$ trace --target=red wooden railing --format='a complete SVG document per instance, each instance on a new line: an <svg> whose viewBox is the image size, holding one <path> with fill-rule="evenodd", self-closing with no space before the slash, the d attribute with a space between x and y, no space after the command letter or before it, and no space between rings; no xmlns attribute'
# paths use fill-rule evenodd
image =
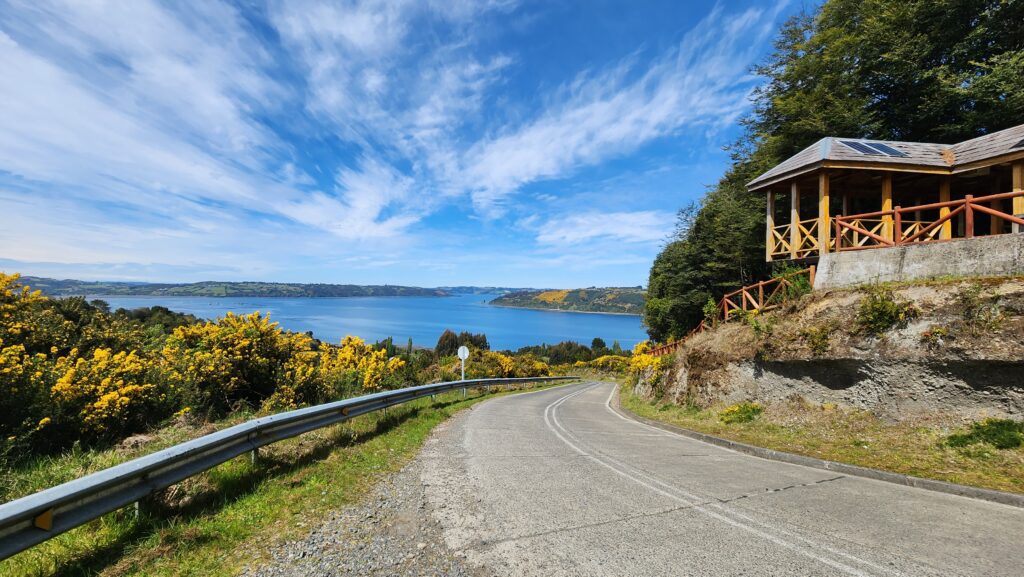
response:
<svg viewBox="0 0 1024 577"><path fill-rule="evenodd" d="M785 289L793 286L793 279L799 276L808 275L810 285L813 286L815 273L815 266L810 267L781 276L750 285L725 295L719 303L719 312L723 320L728 320L731 314L739 310L748 311L769 309L780 305L784 301Z"/></svg>
<svg viewBox="0 0 1024 577"><path fill-rule="evenodd" d="M939 233L943 225L962 214L964 215L964 238L973 238L975 234L975 213L989 214L998 223L1007 222L1024 226L1024 218L989 206L996 203L1024 196L1024 190L978 197L967 195L964 199L907 207L896 207L892 210L861 214L834 217L835 248L840 251L860 250L946 240ZM933 221L908 220L904 215L926 211L948 209L948 213ZM892 227L891 234L885 229Z"/></svg>
<svg viewBox="0 0 1024 577"><path fill-rule="evenodd" d="M779 306L785 302L786 293L785 289L793 286L794 278L804 275L808 276L809 284L813 287L815 272L813 265L808 268L792 272L785 275L749 285L725 295L718 303L717 314L712 322L728 321L732 315L738 311L758 311L769 310ZM692 336L709 328L706 320L702 320L700 324L683 338L651 349L648 354L659 356L670 354L674 352L679 348Z"/></svg>

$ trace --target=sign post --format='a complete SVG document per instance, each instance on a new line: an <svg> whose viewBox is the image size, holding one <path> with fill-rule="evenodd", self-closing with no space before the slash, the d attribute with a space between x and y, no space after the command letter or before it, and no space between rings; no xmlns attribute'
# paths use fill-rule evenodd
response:
<svg viewBox="0 0 1024 577"><path fill-rule="evenodd" d="M465 381L465 362L469 355L469 349L465 346L460 346L457 353L459 358L461 362L461 380ZM466 398L466 389L467 388L463 387L463 398Z"/></svg>

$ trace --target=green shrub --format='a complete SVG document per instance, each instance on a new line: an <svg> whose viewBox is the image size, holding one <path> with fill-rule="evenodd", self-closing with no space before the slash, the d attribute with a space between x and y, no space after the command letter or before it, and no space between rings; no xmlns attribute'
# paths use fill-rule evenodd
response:
<svg viewBox="0 0 1024 577"><path fill-rule="evenodd" d="M1010 449L1024 446L1024 421L1016 421L1008 419L990 419L972 423L970 428L967 432L950 435L945 442L948 447L965 447L979 443L986 443L998 449Z"/></svg>
<svg viewBox="0 0 1024 577"><path fill-rule="evenodd" d="M828 352L830 346L829 337L830 339L831 328L826 325L821 327L814 327L801 331L801 335L814 356L821 356Z"/></svg>
<svg viewBox="0 0 1024 577"><path fill-rule="evenodd" d="M951 334L948 328L940 325L941 326L934 326L926 330L921 333L921 341L930 348L934 348L939 346L946 340L951 340Z"/></svg>
<svg viewBox="0 0 1024 577"><path fill-rule="evenodd" d="M919 316L920 312L912 303L905 301L897 301L892 290L879 287L872 287L868 289L868 294L860 300L857 316L857 323L862 331L872 335L878 336L890 329L897 326L905 326L907 322Z"/></svg>
<svg viewBox="0 0 1024 577"><path fill-rule="evenodd" d="M722 423L729 424L750 422L757 418L765 409L759 403L743 402L724 408L719 415L719 419Z"/></svg>
<svg viewBox="0 0 1024 577"><path fill-rule="evenodd" d="M710 328L718 322L720 313L718 303L713 298L709 296L706 302L703 306L702 309L705 325Z"/></svg>
<svg viewBox="0 0 1024 577"><path fill-rule="evenodd" d="M784 302L793 301L798 299L803 296L812 292L813 288L810 282L809 274L795 274L804 269L800 267L788 263L784 263L773 268L772 279L778 279L792 274L787 280L789 284L782 287L769 299L769 304L780 304Z"/></svg>

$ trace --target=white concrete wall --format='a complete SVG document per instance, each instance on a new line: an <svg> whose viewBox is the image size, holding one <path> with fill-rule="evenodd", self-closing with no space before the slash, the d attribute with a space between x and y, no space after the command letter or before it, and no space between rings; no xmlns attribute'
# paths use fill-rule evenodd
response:
<svg viewBox="0 0 1024 577"><path fill-rule="evenodd" d="M856 251L847 251L823 255L818 265L814 286L815 290L843 287L882 282L919 280L947 276L1003 276L1024 275L1024 233L1020 233L884 248Z"/></svg>

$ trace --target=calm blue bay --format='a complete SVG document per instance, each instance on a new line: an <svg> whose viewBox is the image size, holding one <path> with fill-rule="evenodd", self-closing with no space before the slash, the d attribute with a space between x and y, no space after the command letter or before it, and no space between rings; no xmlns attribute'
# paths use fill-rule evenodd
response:
<svg viewBox="0 0 1024 577"><path fill-rule="evenodd" d="M637 316L512 309L486 305L495 295L458 295L447 297L358 297L336 298L178 297L134 297L97 295L89 297L107 301L113 309L161 305L175 311L190 313L202 318L213 319L231 311L236 313L265 312L285 329L301 332L310 331L321 340L337 342L347 334L356 335L371 342L392 336L398 344L411 337L416 345L432 347L444 329L486 334L493 349L517 349L523 346L572 340L588 345L594 337L602 337L610 346L615 339L626 349L647 337Z"/></svg>

